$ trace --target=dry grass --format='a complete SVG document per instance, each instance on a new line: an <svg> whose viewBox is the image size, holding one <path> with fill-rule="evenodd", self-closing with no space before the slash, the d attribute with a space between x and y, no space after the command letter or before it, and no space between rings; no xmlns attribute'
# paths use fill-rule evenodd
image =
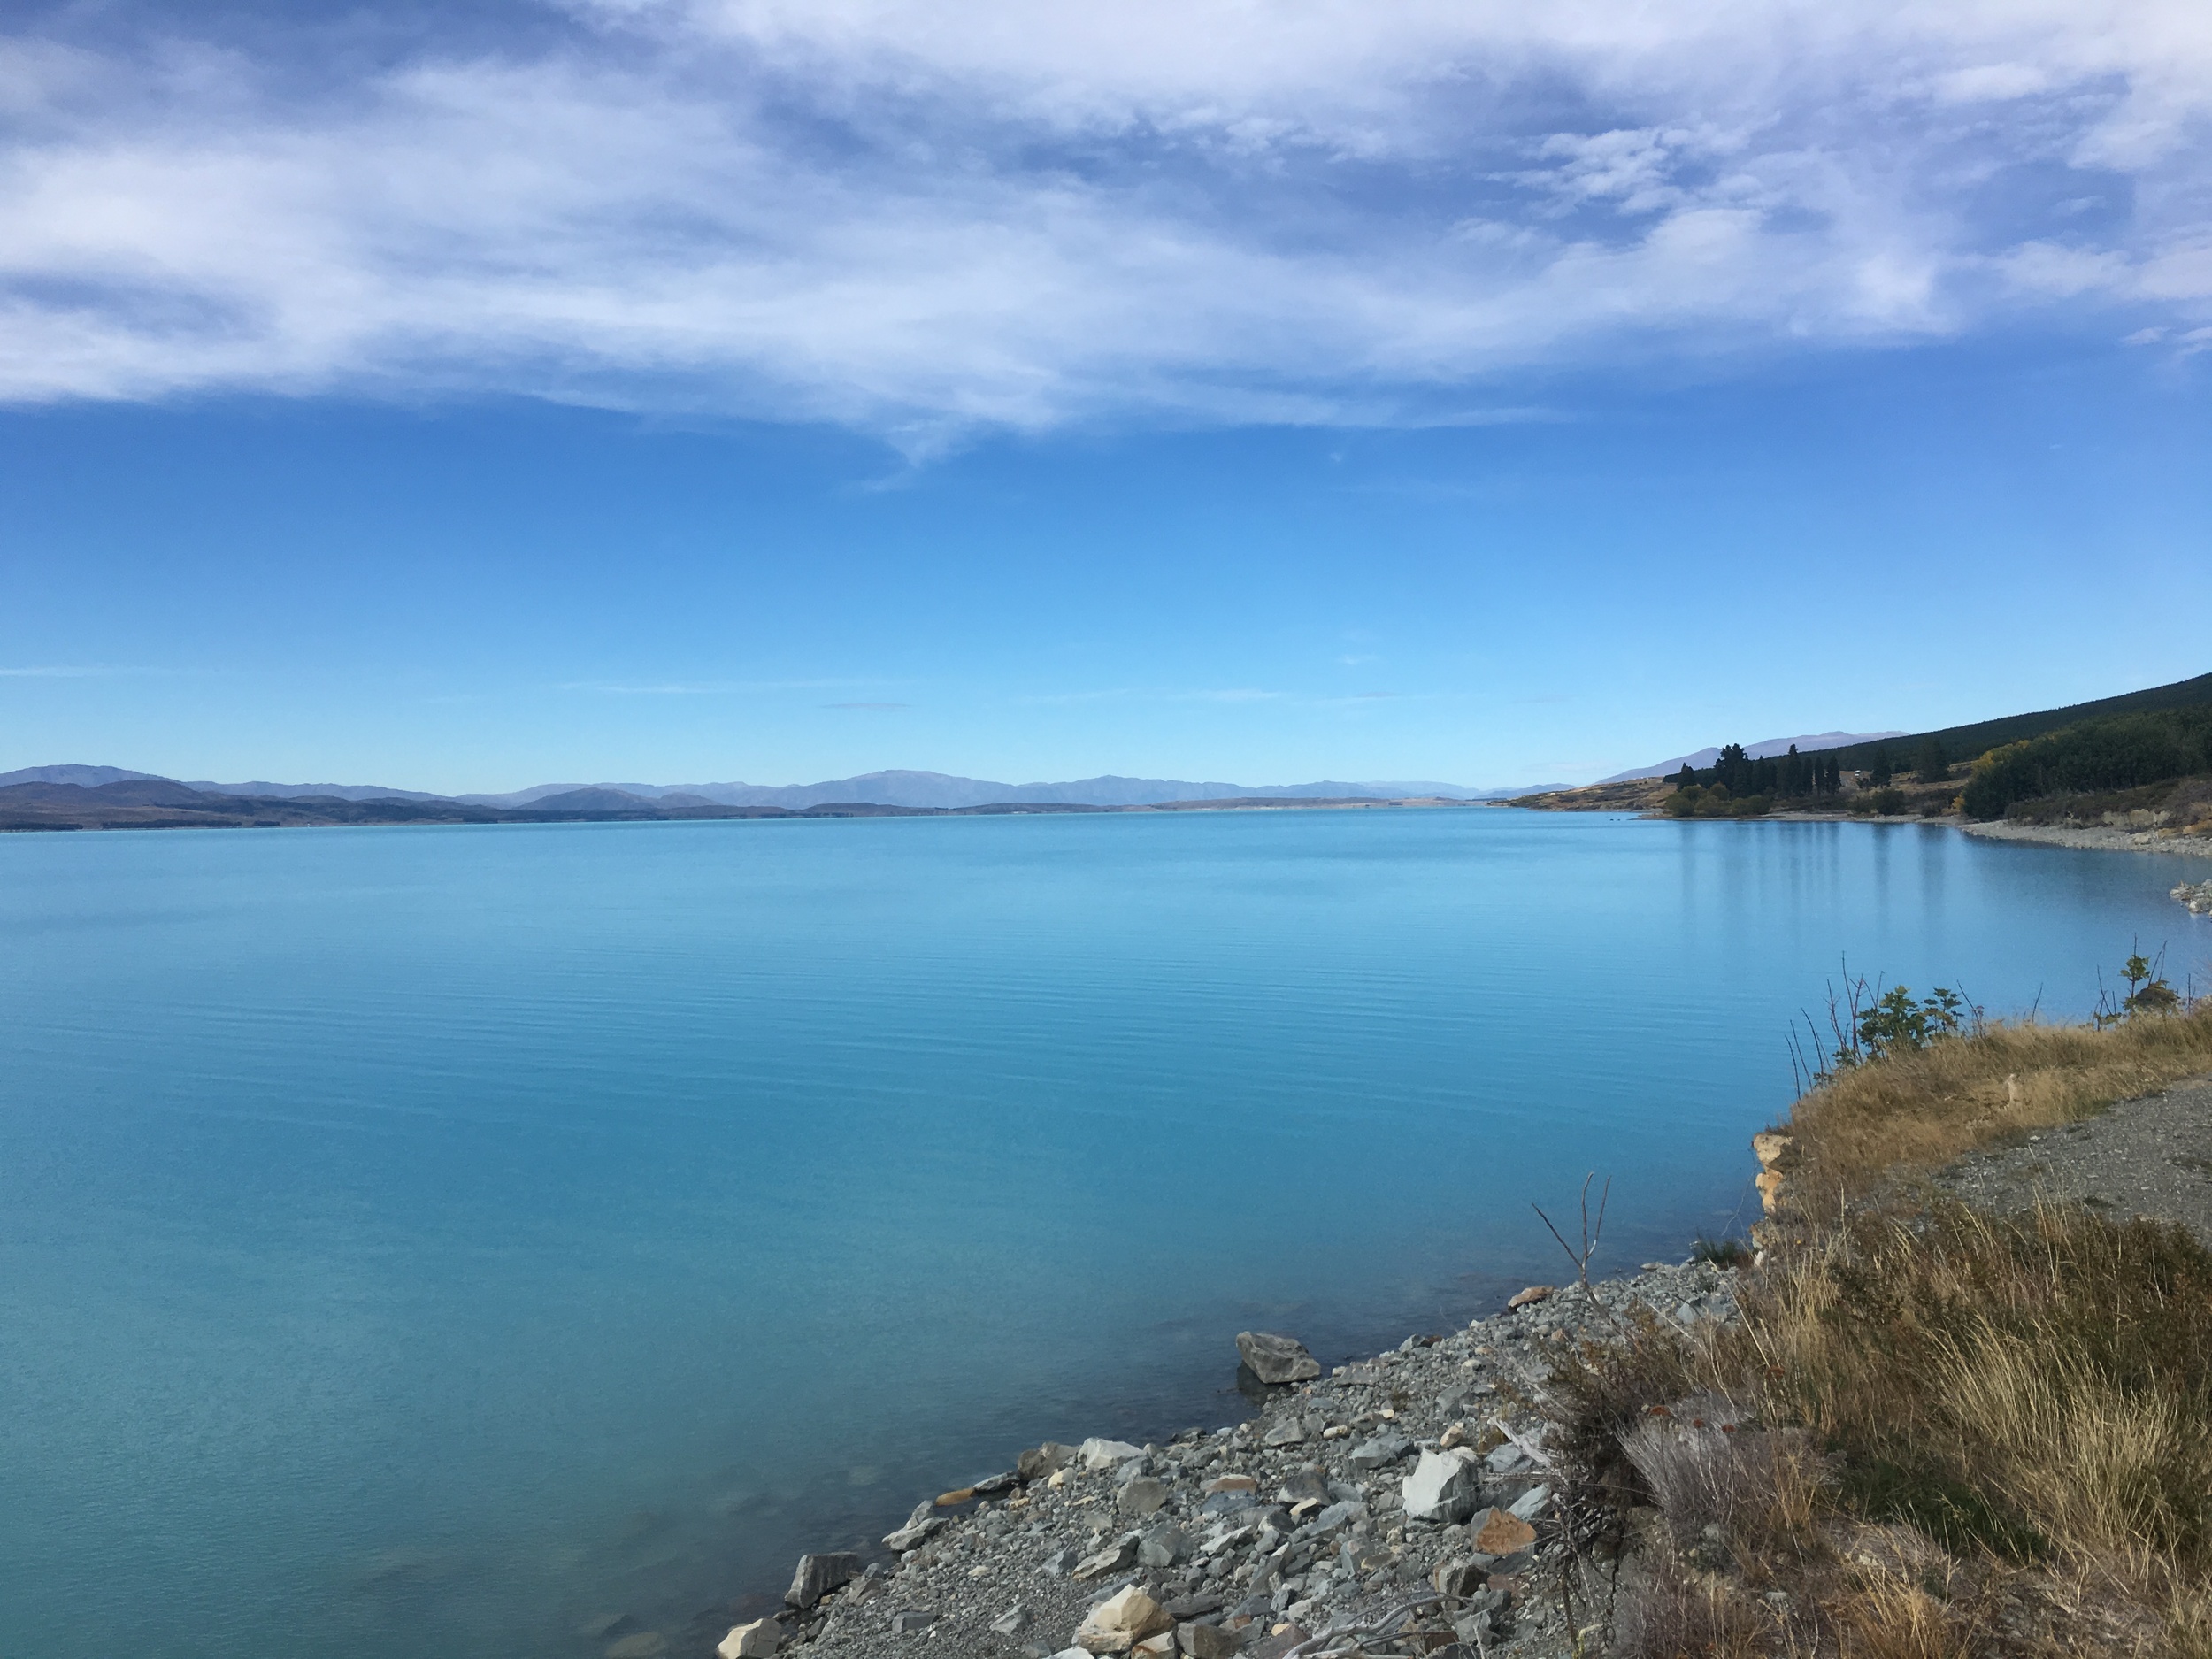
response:
<svg viewBox="0 0 2212 1659"><path fill-rule="evenodd" d="M1653 1502L1667 1522L1655 1566L1626 1607L1623 1650L1654 1659L1676 1652L1829 1654L1858 1659L1947 1659L2022 1650L2137 1653L2162 1659L2212 1659L2212 1256L2178 1228L2057 1210L2007 1220L1946 1204L1911 1217L1860 1214L1744 1283L1742 1328L1694 1337L1652 1325L1624 1344L1590 1347L1555 1377L1551 1398L1586 1494L1613 1504ZM2045 1632L2032 1640L2004 1624L1993 1586L2017 1581L2037 1588L2015 1599L2016 1618ZM1782 1589L1791 1612L1772 1616L1753 1595Z"/></svg>
<svg viewBox="0 0 2212 1659"><path fill-rule="evenodd" d="M2147 1659L2212 1659L2212 1255L2180 1228L2064 1208L2004 1219L1927 1197L1926 1183L1906 1179L2006 1136L2078 1120L2113 1102L2212 1071L2212 1006L2100 1028L2021 1024L1954 1039L1849 1070L1798 1102L1786 1225L1774 1251L1740 1283L1742 1325L1693 1335L1647 1319L1621 1341L1588 1347L1552 1378L1548 1402L1578 1497L1621 1518L1640 1502L1661 1511L1617 1621L1617 1652L1647 1659L1701 1655L1834 1659L1969 1659L2116 1654Z"/></svg>
<svg viewBox="0 0 2212 1659"><path fill-rule="evenodd" d="M1695 1571L1671 1552L1660 1552L1647 1563L1624 1598L1610 1651L1617 1659L1760 1659L1773 1652L1778 1622L1757 1609L1741 1591L1724 1578Z"/></svg>
<svg viewBox="0 0 2212 1659"><path fill-rule="evenodd" d="M2110 1104L2212 1071L2212 1002L2187 1014L2133 1019L2111 1028L2024 1024L1993 1026L1982 1035L1958 1037L1846 1071L1799 1101L1791 1116L1801 1158L1792 1183L1803 1203L1859 1196L1899 1171L1931 1171L1974 1148L2023 1133L2077 1121Z"/></svg>
<svg viewBox="0 0 2212 1659"><path fill-rule="evenodd" d="M2147 1585L2170 1566L2193 1577L2212 1564L2212 1256L2179 1229L2142 1221L2116 1225L2084 1211L2050 1210L2020 1220L1998 1220L1951 1204L1909 1221L1865 1216L1843 1227L1755 1290L1748 1335L1773 1405L1844 1454L1847 1503L1871 1519L1906 1522L1952 1549L1979 1548L2019 1561L2062 1560Z"/></svg>
<svg viewBox="0 0 2212 1659"><path fill-rule="evenodd" d="M1844 1659L1970 1659L1979 1650L1987 1629L1973 1601L1932 1592L1930 1584L1947 1585L1955 1571L1947 1562L1939 1569L1909 1576L1886 1565L1863 1568L1826 1609L1837 1635L1837 1646Z"/></svg>

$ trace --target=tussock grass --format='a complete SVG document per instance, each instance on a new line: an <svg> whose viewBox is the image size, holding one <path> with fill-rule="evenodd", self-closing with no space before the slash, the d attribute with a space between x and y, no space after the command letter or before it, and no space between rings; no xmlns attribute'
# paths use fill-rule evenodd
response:
<svg viewBox="0 0 2212 1659"><path fill-rule="evenodd" d="M1951 1549L1980 1548L2020 1563L2064 1559L2125 1575L2154 1559L2198 1575L2212 1565L2212 1256L2178 1227L2141 1221L2118 1225L2072 1208L2002 1221L1951 1203L1910 1219L1862 1216L1755 1288L1746 1334L1770 1405L1812 1431L1844 1457L1843 1503L1870 1520L1905 1522Z"/></svg>
<svg viewBox="0 0 2212 1659"><path fill-rule="evenodd" d="M1563 1447L1584 1495L1620 1513L1647 1502L1663 1520L1618 1617L1619 1650L1649 1659L1711 1653L1945 1659L2036 1650L2134 1653L2150 1659L2212 1659L2212 1256L2180 1228L2057 1208L2004 1219L1946 1203L1912 1215L1861 1212L1744 1279L1742 1326L1694 1336L1655 1322L1636 1326L1626 1343L1594 1344L1558 1370L1549 1392Z"/></svg>
<svg viewBox="0 0 2212 1659"><path fill-rule="evenodd" d="M1548 1388L1555 1433L1576 1500L1641 1540L1615 1613L1616 1652L1641 1659L1972 1659L2085 1654L2212 1659L2212 1255L2180 1227L2058 1206L2001 1218L1932 1196L1922 1175L1982 1145L2063 1124L2212 1069L2212 1003L2165 1014L2130 1005L2114 1023L2093 1026L1999 1025L1888 1052L1830 1077L1794 1108L1781 1225L1739 1283L1741 1325L1688 1333L1654 1318L1632 1321L1623 1341L1592 1344L1558 1366Z"/></svg>
<svg viewBox="0 0 2212 1659"><path fill-rule="evenodd" d="M1970 1151L2015 1134L2078 1121L2114 1102L2212 1071L2212 1002L2183 1015L2131 1019L2101 1030L2087 1025L1995 1025L1980 1034L1955 1036L1843 1071L1799 1101L1791 1116L1800 1161L1791 1180L1801 1203L1811 1207L1859 1196L1895 1173L1932 1170Z"/></svg>

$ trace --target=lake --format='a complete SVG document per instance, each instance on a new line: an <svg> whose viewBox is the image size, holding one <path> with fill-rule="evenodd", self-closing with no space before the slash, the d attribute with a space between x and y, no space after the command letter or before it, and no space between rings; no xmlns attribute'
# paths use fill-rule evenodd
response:
<svg viewBox="0 0 2212 1659"><path fill-rule="evenodd" d="M784 1584L796 1552L879 1535L925 1495L999 1468L1040 1438L1150 1437L1240 1418L1232 1335L1252 1326L1299 1333L1326 1363L1490 1310L1519 1284L1571 1272L1530 1207L1570 1213L1586 1172L1613 1179L1600 1270L1625 1268L1753 1218L1747 1138L1791 1101L1786 1028L1850 968L2079 1018L2136 941L2202 982L2211 933L2164 896L2193 861L1986 843L1919 825L1675 823L1471 809L21 835L0 838L0 1652L423 1659L596 1655L584 1624L619 1611L679 1640L695 1615Z"/></svg>

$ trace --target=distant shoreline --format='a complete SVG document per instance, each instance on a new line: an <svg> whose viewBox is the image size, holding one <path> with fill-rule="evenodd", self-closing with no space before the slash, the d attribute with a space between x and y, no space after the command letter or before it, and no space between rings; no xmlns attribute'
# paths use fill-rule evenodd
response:
<svg viewBox="0 0 2212 1659"><path fill-rule="evenodd" d="M386 799L353 801L333 797L252 797L221 795L172 786L157 802L101 797L101 791L72 785L28 785L0 789L0 832L283 828L843 818L1094 815L1303 810L1425 810L1496 806L1503 803L1443 797L1239 797L1132 804L1015 802L959 807L906 807L864 802L825 803L802 808L756 805L549 810Z"/></svg>
<svg viewBox="0 0 2212 1659"><path fill-rule="evenodd" d="M1924 816L1918 812L1880 814L1843 810L1778 810L1745 817L1676 818L1660 806L1671 788L1671 779L1644 779L1522 796L1501 803L1532 810L1560 812L1619 811L1661 822L1842 822L1923 826L1956 830L1978 839L2095 850L2212 857L2212 834L2154 828L2030 824L2009 819L1970 820L1954 810Z"/></svg>

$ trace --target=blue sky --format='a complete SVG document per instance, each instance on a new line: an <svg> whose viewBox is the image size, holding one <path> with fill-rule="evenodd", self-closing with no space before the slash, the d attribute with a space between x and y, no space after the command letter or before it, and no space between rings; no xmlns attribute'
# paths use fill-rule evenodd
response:
<svg viewBox="0 0 2212 1659"><path fill-rule="evenodd" d="M1114 772L1255 782L1402 777L1496 785L1586 778L1708 742L1830 727L1923 727L2201 673L2212 594L2212 14L2185 4L1045 4L584 0L557 5L32 9L0 42L0 766L94 760L181 775L496 789L553 779L789 782L902 765L1022 780Z"/></svg>

